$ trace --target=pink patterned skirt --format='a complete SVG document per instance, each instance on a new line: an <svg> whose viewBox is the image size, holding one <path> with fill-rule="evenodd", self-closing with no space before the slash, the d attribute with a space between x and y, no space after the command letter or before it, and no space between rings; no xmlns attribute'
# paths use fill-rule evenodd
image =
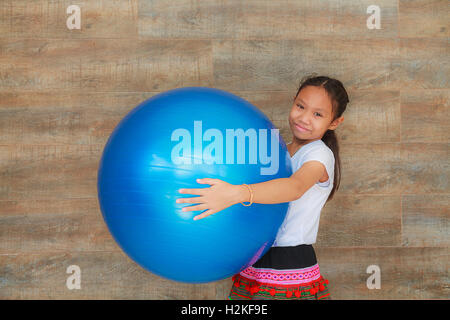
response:
<svg viewBox="0 0 450 320"><path fill-rule="evenodd" d="M312 300L330 299L330 295L328 291L328 280L324 279L321 274L312 245L300 245L289 247L271 247L267 253L253 265L245 269L233 277L233 282L228 299L232 300L241 299L252 299L257 300L268 299L299 300L303 299Z"/></svg>

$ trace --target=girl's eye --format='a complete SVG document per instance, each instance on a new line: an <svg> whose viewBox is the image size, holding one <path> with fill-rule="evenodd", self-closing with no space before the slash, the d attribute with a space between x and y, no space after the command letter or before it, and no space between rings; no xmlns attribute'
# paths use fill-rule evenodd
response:
<svg viewBox="0 0 450 320"><path fill-rule="evenodd" d="M323 117L322 116L321 114L316 112L316 113L319 117ZM303 108L303 106L299 104L297 104L298 107Z"/></svg>

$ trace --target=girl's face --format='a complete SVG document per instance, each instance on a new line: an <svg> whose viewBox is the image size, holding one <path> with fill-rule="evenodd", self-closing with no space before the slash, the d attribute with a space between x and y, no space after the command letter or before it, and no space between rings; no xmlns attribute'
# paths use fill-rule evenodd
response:
<svg viewBox="0 0 450 320"><path fill-rule="evenodd" d="M294 137L301 146L315 140L321 139L327 130L334 130L343 120L343 116L333 121L332 106L331 101L325 89L321 87L311 86L307 86L301 90L295 100L289 115L289 124Z"/></svg>

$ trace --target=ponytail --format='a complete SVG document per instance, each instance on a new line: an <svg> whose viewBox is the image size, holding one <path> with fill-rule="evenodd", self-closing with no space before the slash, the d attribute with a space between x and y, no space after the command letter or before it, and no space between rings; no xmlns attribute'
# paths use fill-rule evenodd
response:
<svg viewBox="0 0 450 320"><path fill-rule="evenodd" d="M323 136L321 140L332 150L334 155L335 155L334 174L334 180L333 187L329 196L327 200L327 202L332 199L334 194L338 189L340 184L341 170L339 152L339 146L335 131L333 130L327 130L325 134Z"/></svg>

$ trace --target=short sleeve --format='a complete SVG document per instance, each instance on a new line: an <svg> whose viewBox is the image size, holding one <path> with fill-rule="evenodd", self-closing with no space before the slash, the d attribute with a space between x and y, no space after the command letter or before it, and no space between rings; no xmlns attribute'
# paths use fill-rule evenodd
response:
<svg viewBox="0 0 450 320"><path fill-rule="evenodd" d="M321 162L325 167L330 180L334 175L334 170L335 160L333 152L327 147L322 146L318 146L309 150L305 154L302 160L302 165L307 162L315 160ZM323 182L322 184L328 184L328 182Z"/></svg>

